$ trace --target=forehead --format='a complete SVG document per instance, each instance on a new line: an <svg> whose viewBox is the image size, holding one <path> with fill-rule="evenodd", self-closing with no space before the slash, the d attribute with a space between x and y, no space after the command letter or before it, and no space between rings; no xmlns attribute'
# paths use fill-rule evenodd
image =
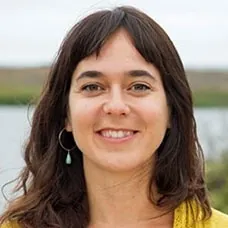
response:
<svg viewBox="0 0 228 228"><path fill-rule="evenodd" d="M83 71L90 70L95 70L104 72L105 74L114 73L118 74L124 71L129 71L137 69L150 71L154 74L159 74L158 70L150 63L147 62L134 46L131 38L127 32L123 29L119 29L107 40L101 49L99 55L94 54L86 58L79 62L75 71L75 75L76 74Z"/></svg>

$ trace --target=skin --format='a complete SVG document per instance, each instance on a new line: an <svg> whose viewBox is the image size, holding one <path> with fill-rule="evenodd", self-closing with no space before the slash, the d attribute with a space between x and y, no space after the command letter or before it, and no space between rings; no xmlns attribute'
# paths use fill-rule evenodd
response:
<svg viewBox="0 0 228 228"><path fill-rule="evenodd" d="M77 145L82 152L85 176L88 189L88 194L91 213L91 222L90 227L150 227L154 225L158 227L172 227L173 214L168 214L152 221L147 219L156 216L161 215L161 211L150 203L146 195L148 180L153 169L154 159L154 154L162 141L169 124L169 110L160 74L156 67L146 61L133 46L131 39L125 30L119 29L104 44L98 57L94 54L81 61L77 66L73 74L69 97L69 111L66 123L66 130L72 132ZM111 139L101 135L101 130L115 130L120 129L134 131L133 135L120 139Z"/></svg>

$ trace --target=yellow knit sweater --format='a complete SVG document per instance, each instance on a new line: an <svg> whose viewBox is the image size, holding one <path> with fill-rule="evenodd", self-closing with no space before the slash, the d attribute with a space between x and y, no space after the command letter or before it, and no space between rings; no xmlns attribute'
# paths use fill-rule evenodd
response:
<svg viewBox="0 0 228 228"><path fill-rule="evenodd" d="M212 215L209 219L204 221L200 220L196 220L199 222L194 221L193 215L198 216L202 216L202 212L198 212L201 214L197 214L197 208L195 203L190 204L192 207L184 202L175 210L173 228L228 228L228 215L224 214L217 210L213 209L212 210Z"/></svg>
<svg viewBox="0 0 228 228"><path fill-rule="evenodd" d="M174 221L173 228L228 228L228 215L222 213L214 209L212 210L212 214L211 218L205 221L194 222L192 211L190 208L189 204L183 203L175 210L174 217ZM0 228L22 228L15 222L10 222L2 225ZM192 204L193 213L196 214L197 210L196 205Z"/></svg>

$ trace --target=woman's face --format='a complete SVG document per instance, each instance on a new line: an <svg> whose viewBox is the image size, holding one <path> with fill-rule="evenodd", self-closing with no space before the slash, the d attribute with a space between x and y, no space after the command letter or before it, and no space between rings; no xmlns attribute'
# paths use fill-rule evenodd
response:
<svg viewBox="0 0 228 228"><path fill-rule="evenodd" d="M94 54L81 61L77 66L73 74L69 97L69 110L66 126L67 131L72 131L76 143L78 147L83 153L84 167L90 168L97 167L111 171L128 171L139 167L151 159L164 138L165 133L169 125L169 112L165 93L159 72L153 65L145 61L145 60L134 47L128 35L124 30L120 29L106 41L98 57Z"/></svg>

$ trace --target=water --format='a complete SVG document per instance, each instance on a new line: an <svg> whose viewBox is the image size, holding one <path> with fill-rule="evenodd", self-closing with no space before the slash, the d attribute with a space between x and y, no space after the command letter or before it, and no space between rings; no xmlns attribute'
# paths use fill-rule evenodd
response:
<svg viewBox="0 0 228 228"><path fill-rule="evenodd" d="M23 153L23 144L25 139L28 135L30 130L28 118L28 107L12 107L2 106L0 109L0 178L0 187L2 187L4 183L15 178L23 166L22 151ZM203 148L205 152L206 157L212 157L218 156L221 151L228 147L228 108L224 109L207 109L195 109L195 115L198 128L197 129L200 141ZM0 211L2 211L4 203L4 198L0 192ZM9 194L11 187L6 189L6 194ZM29 111L29 115L31 118L31 111Z"/></svg>

